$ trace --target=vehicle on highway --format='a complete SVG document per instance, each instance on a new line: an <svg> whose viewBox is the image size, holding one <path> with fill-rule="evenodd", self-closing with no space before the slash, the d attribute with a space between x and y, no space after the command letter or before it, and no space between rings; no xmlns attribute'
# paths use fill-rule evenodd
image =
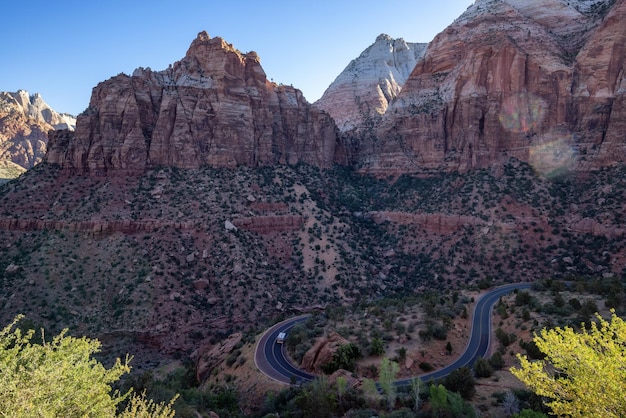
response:
<svg viewBox="0 0 626 418"><path fill-rule="evenodd" d="M276 339L276 343L280 344L284 343L286 337L286 333L284 332L280 332L277 337Z"/></svg>

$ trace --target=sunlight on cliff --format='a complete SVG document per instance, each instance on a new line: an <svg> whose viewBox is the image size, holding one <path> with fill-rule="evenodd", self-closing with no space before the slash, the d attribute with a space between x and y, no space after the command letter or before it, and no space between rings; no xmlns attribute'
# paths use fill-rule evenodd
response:
<svg viewBox="0 0 626 418"><path fill-rule="evenodd" d="M501 113L499 118L502 125L505 129L516 133L531 132L542 122L547 108L547 104L544 100L529 93L522 93L508 97L503 101Z"/></svg>
<svg viewBox="0 0 626 418"><path fill-rule="evenodd" d="M576 161L577 157L576 153L572 147L569 140L566 135L553 134L549 134L544 136L542 143L531 146L529 152L529 162L538 173L546 177L550 177L571 169Z"/></svg>

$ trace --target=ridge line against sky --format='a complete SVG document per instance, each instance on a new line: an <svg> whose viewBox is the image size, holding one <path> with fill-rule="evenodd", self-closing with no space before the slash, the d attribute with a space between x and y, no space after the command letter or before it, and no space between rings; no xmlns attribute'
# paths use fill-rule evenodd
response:
<svg viewBox="0 0 626 418"><path fill-rule="evenodd" d="M3 7L3 23L0 27L0 37L4 40L0 60L0 91L14 92L21 89L40 94L54 110L76 115L87 108L93 86L120 73L131 74L136 67L148 67L158 71L183 58L189 46L199 32L206 30L211 37L221 37L242 52L257 51L268 79L301 89L309 103L317 100L351 60L356 58L382 33L411 42L428 43L473 4L473 0L406 1L388 0L322 0L306 2L296 0L263 2L238 0L220 1L182 0L175 2L161 0L128 2L117 0L102 2L88 2L76 0L62 0L55 2L33 0L6 3Z"/></svg>

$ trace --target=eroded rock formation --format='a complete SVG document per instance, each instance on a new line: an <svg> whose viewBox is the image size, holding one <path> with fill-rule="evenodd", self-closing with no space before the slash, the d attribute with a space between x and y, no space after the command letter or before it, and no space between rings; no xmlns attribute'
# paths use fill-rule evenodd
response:
<svg viewBox="0 0 626 418"><path fill-rule="evenodd" d="M76 121L72 116L65 114L60 114L50 108L39 94L31 95L22 89L15 93L7 92L0 92L0 178L11 178L39 163L44 157L48 140L48 131L55 129L73 129Z"/></svg>
<svg viewBox="0 0 626 418"><path fill-rule="evenodd" d="M353 130L361 134L367 129L371 129L379 121L391 102L399 93L403 85L420 58L424 55L427 43L409 43L401 39L393 39L384 33L377 37L376 41L357 58L351 61L348 65L329 87L315 105L327 112L333 117L340 130L344 132Z"/></svg>
<svg viewBox="0 0 626 418"><path fill-rule="evenodd" d="M101 83L94 89L89 108L79 119L75 135L62 134L52 137L47 161L75 171L103 174L111 170L142 170L149 167L166 166L192 168L208 165L214 167L255 166L282 163L304 162L322 167L330 166L336 159L338 145L335 125L329 115L311 107L297 89L268 81L255 52L243 54L219 37L211 38L203 31L192 43L184 58L160 72L139 68L130 76L122 74Z"/></svg>
<svg viewBox="0 0 626 418"><path fill-rule="evenodd" d="M350 343L346 339L337 333L333 332L327 336L318 339L312 348L307 351L303 357L301 366L305 370L317 373L321 373L321 367L332 360L334 354L340 346Z"/></svg>
<svg viewBox="0 0 626 418"><path fill-rule="evenodd" d="M377 132L377 139L360 158L365 171L384 173L415 172L437 169L465 171L487 166L512 156L531 163L542 173L565 168L586 168L620 161L625 151L626 39L626 2L619 0L611 6L612 1L582 2L566 2L558 0L544 0L535 2L482 0L477 2L429 44L426 54L418 63L396 100L389 107Z"/></svg>

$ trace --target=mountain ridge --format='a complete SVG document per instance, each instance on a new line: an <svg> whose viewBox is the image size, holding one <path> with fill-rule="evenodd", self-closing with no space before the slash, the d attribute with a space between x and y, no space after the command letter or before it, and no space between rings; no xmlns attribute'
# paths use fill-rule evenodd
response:
<svg viewBox="0 0 626 418"><path fill-rule="evenodd" d="M439 305L442 299L508 282L533 282L540 278L599 280L608 287L620 284L626 273L626 169L624 153L624 4L623 0L602 11L607 2L575 2L595 24L582 34L576 55L563 46L564 35L550 34L544 15L518 11L510 2L479 1L430 43L379 121L363 117L363 124L341 131L328 113L306 102L299 90L268 81L255 52L242 53L222 39L200 32L183 58L162 72L140 67L132 75L120 74L95 86L87 111L78 116L76 131L52 131L45 161L0 188L0 317L6 323L19 312L54 332L63 328L102 339L105 358L133 353L140 371L181 357L199 369L205 355L232 336L257 335L269 324L290 315L407 300ZM383 35L375 42L385 47L384 69L397 41ZM449 311L434 325L442 327L461 312ZM378 97L380 77L364 91Z"/></svg>

